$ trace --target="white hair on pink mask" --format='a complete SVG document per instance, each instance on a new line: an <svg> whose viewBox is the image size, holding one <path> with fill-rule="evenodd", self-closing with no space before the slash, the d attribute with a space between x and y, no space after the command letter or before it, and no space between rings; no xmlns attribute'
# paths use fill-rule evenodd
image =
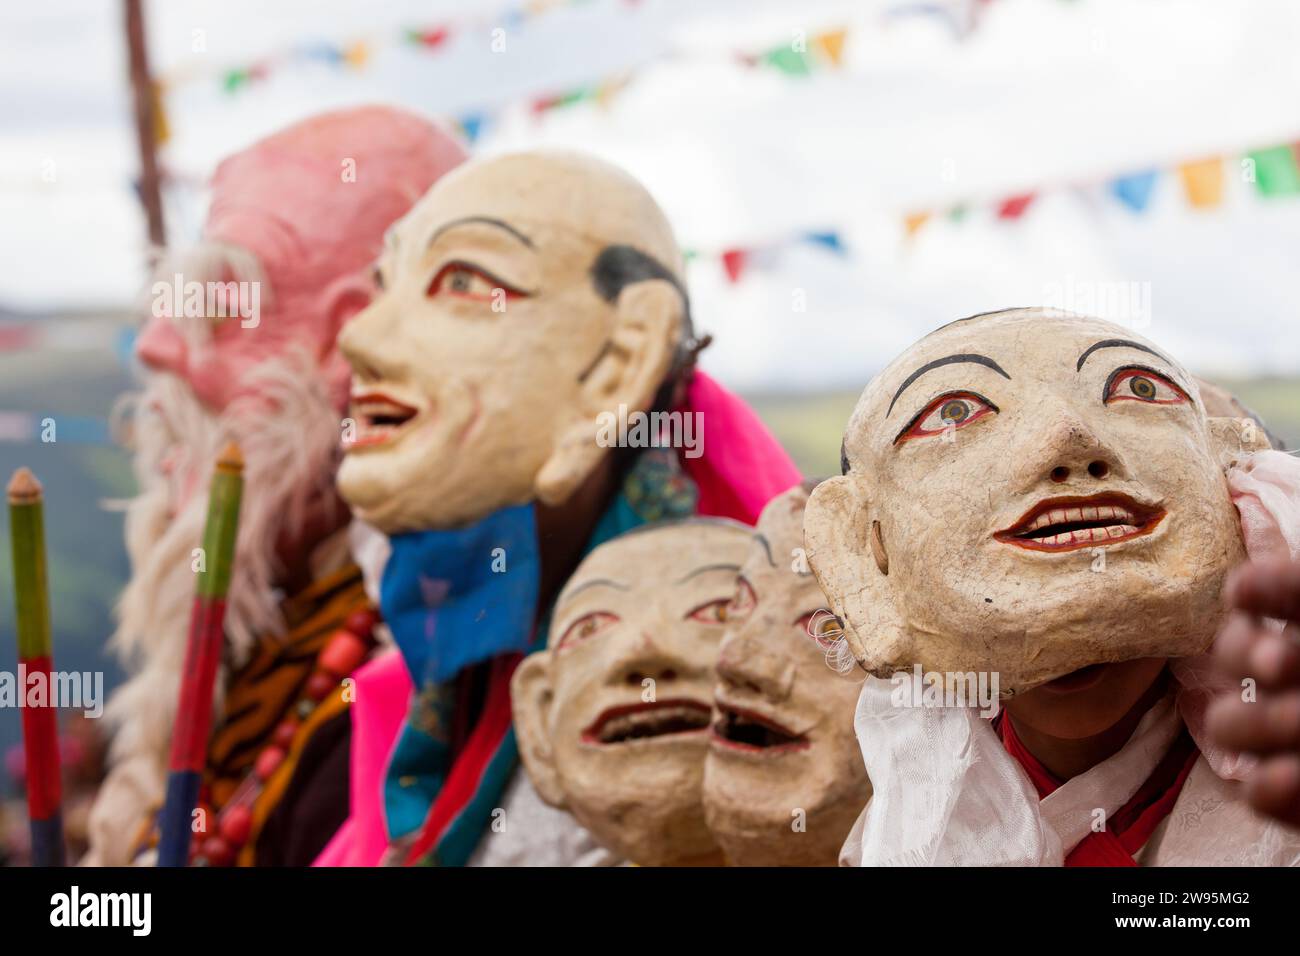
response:
<svg viewBox="0 0 1300 956"><path fill-rule="evenodd" d="M220 451L229 440L238 440L246 462L238 541L225 620L227 648L213 706L219 709L229 668L240 667L257 637L282 633L281 594L274 584L281 570L276 547L282 533L300 530L313 503L333 503L332 482L339 450L339 419L320 375L304 354L288 353L266 361L251 373L247 392L218 416L206 409L182 380L163 372L150 376L144 392L127 397L116 412L135 411L131 429L140 494L128 502L109 503L125 509L125 538L133 572L116 609L119 623L110 643L133 675L113 693L105 713L115 730L112 751L113 772L98 798L92 825L101 829L94 841L101 862L119 862L134 834L104 832L138 815L160 799L194 592L193 550L201 545L211 470Z"/></svg>

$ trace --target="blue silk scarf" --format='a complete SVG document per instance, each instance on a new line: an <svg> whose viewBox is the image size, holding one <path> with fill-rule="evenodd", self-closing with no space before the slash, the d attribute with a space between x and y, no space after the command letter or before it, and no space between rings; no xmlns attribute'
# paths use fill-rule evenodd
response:
<svg viewBox="0 0 1300 956"><path fill-rule="evenodd" d="M532 640L541 570L532 504L504 509L462 529L401 534L391 537L392 552L382 575L380 608L407 666L415 689L410 713L390 762L386 785L386 813L390 839L396 839L420 827L443 783L452 756L449 736L456 699L454 677L464 669L502 654L526 652Z"/></svg>

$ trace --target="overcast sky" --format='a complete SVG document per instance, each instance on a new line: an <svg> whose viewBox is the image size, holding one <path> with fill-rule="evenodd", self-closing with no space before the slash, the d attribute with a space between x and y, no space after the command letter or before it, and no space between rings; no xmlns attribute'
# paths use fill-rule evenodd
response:
<svg viewBox="0 0 1300 956"><path fill-rule="evenodd" d="M842 258L805 245L729 284L716 257L702 255L689 269L697 324L717 337L703 364L740 388L804 389L856 385L922 333L951 318L1000 307L1117 295L1101 311L1150 308L1146 333L1202 372L1300 374L1300 329L1294 297L1300 198L1261 199L1240 176L1237 160L1249 149L1300 139L1300 4L1274 0L993 0L976 30L962 42L939 17L885 15L892 4L835 0L594 0L513 23L499 13L512 3L313 0L146 2L154 71L176 80L166 99L172 135L162 160L182 177L200 183L221 156L294 119L329 107L381 100L440 117L489 110L496 118L477 146L486 153L546 144L586 149L623 165L644 181L666 209L683 246L708 252L820 230L840 230L850 252ZM120 4L106 0L46 0L3 5L0 19L0 306L34 310L127 307L143 283L143 219L130 185L136 163L125 76ZM842 68L799 78L737 64L734 51L757 51L843 24L851 27ZM220 71L316 41L344 44L370 39L373 54L363 70L291 63L232 96L220 89ZM1225 201L1214 210L1191 209L1172 170L1178 162L1217 155L1230 158ZM636 70L631 83L605 110L585 104L534 118L526 106L532 98ZM1108 193L1111 178L1151 167L1162 169L1147 211L1136 215ZM180 187L168 197L173 242L194 237L202 218L202 190ZM961 201L974 204L961 223L939 217L906 239L904 215ZM431 53L397 42L404 27L453 26L445 46ZM1044 189L1020 221L997 221L990 206L1009 194ZM506 50L490 49L493 26L506 29Z"/></svg>

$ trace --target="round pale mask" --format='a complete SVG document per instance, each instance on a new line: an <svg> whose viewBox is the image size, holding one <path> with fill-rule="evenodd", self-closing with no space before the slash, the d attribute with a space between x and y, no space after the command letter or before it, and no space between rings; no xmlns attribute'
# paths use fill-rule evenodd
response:
<svg viewBox="0 0 1300 956"><path fill-rule="evenodd" d="M339 345L353 368L351 417L356 427L339 475L339 489L358 515L388 533L452 527L472 522L502 508L535 500L548 504L564 503L609 451L597 442L602 411L648 410L672 365L688 319L679 252L663 214L643 187L619 169L576 153L526 153L470 162L442 180L390 232L375 274L383 290L379 298L345 327Z"/></svg>
<svg viewBox="0 0 1300 956"><path fill-rule="evenodd" d="M1199 653L1212 641L1220 615L1220 587L1227 570L1244 557L1237 518L1223 475L1231 458L1265 446L1262 432L1243 420L1207 417L1196 384L1180 365L1129 330L1095 319L1040 309L1023 309L978 316L952 323L923 339L888 366L865 390L845 430L843 475L818 485L806 510L805 531L812 568L846 626L850 646L867 669L882 677L918 664L928 671L996 673L1004 697L1091 664Z"/></svg>
<svg viewBox="0 0 1300 956"><path fill-rule="evenodd" d="M522 759L537 792L548 804L566 809L607 848L642 866L716 862L718 852L705 824L700 788L710 725L714 668L723 629L735 595L736 577L754 531L725 519L693 519L635 530L600 546L583 561L557 600L547 650L529 656L519 665L512 682L514 721Z"/></svg>
<svg viewBox="0 0 1300 956"><path fill-rule="evenodd" d="M799 485L771 501L764 510L738 582L737 596L720 651L714 700L717 714L704 771L704 803L707 823L729 863L745 866L796 865L835 865L842 843L872 793L852 724L863 675L849 654L839 655L838 622L826 609L825 598L804 557L803 518L809 491Z"/></svg>

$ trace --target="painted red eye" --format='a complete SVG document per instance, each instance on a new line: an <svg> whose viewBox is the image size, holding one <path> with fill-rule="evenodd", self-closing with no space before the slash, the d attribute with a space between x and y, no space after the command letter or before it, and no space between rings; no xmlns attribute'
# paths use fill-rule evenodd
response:
<svg viewBox="0 0 1300 956"><path fill-rule="evenodd" d="M568 626L560 640L557 650L563 649L586 640L606 631L614 624L621 620L618 616L608 612L592 612L580 618Z"/></svg>
<svg viewBox="0 0 1300 956"><path fill-rule="evenodd" d="M950 392L935 399L912 419L903 429L895 440L895 444L902 441L931 436L964 427L981 418L999 411L993 403L972 392Z"/></svg>
<svg viewBox="0 0 1300 956"><path fill-rule="evenodd" d="M1112 373L1106 384L1105 399L1107 403L1118 401L1138 401L1150 404L1180 404L1188 401L1187 393L1163 375L1145 367L1125 367Z"/></svg>
<svg viewBox="0 0 1300 956"><path fill-rule="evenodd" d="M726 597L713 600L697 607L686 615L687 619L713 624L724 624L733 619L731 611L734 597Z"/></svg>
<svg viewBox="0 0 1300 956"><path fill-rule="evenodd" d="M802 634L812 638L821 648L826 649L835 644L844 633L843 626L838 617L828 610L823 608L805 614L796 621L796 625Z"/></svg>
<svg viewBox="0 0 1300 956"><path fill-rule="evenodd" d="M426 291L427 296L447 295L475 301L491 303L510 299L519 296L520 292L484 272L463 263L455 262L445 266L435 275Z"/></svg>

